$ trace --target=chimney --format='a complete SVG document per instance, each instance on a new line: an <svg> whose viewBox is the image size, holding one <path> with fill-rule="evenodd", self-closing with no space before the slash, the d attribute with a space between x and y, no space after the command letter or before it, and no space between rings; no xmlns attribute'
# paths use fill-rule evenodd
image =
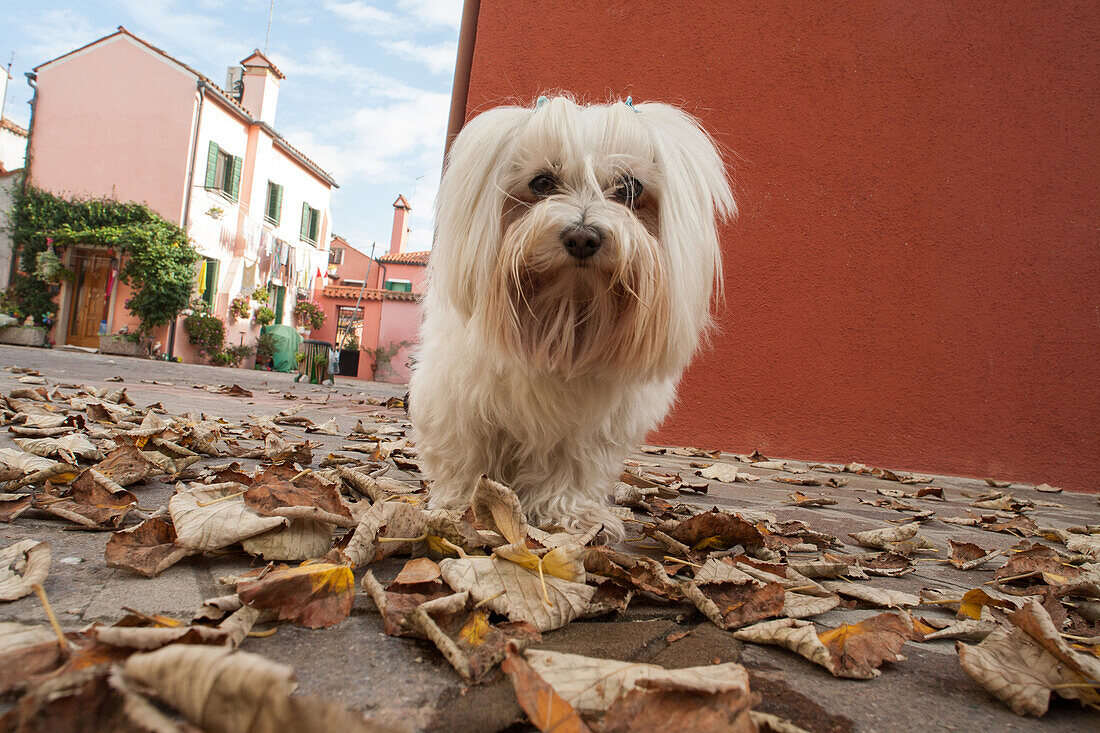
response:
<svg viewBox="0 0 1100 733"><path fill-rule="evenodd" d="M273 126L275 119L280 80L286 78L266 56L257 49L249 56L240 62L244 70L243 77L243 93L240 99L242 105L254 118Z"/></svg>
<svg viewBox="0 0 1100 733"><path fill-rule="evenodd" d="M403 195L399 195L393 204L395 210L394 217L389 254L398 254L405 251L407 236L409 231L408 224L408 220L411 214L411 207Z"/></svg>

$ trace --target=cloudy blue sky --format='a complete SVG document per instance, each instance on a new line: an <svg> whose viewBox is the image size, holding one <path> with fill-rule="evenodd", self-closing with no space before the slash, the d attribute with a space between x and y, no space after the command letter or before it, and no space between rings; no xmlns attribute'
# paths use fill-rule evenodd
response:
<svg viewBox="0 0 1100 733"><path fill-rule="evenodd" d="M276 127L289 141L334 175L341 187L333 196L334 231L368 252L372 241L387 247L392 223L392 202L400 192L413 204L411 250L431 247L431 212L440 172L461 13L462 0L275 0L268 54L287 76L281 85ZM255 47L263 50L270 0L87 0L69 2L4 0L0 36L0 63L5 66L14 52L13 74L3 115L25 126L29 118L30 91L22 75L31 68L110 33L120 25L223 84L227 67L242 60Z"/></svg>

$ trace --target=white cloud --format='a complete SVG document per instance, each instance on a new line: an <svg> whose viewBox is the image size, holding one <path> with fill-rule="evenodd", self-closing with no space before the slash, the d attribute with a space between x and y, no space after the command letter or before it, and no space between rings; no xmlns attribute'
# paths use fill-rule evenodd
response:
<svg viewBox="0 0 1100 733"><path fill-rule="evenodd" d="M420 20L432 24L457 29L461 23L463 3L459 0L401 0L398 4L401 8L409 11Z"/></svg>
<svg viewBox="0 0 1100 733"><path fill-rule="evenodd" d="M396 79L350 61L337 52L325 47L315 48L305 59L292 58L281 53L274 52L270 54L271 58L288 77L321 79L327 84L334 84L341 88L351 88L360 93L375 94L388 98L413 100L420 97L424 92Z"/></svg>
<svg viewBox="0 0 1100 733"><path fill-rule="evenodd" d="M394 14L379 9L361 0L352 0L348 2L337 2L333 0L325 0L323 7L343 20L349 23L354 30L375 35L387 34L394 25L398 23L398 18Z"/></svg>
<svg viewBox="0 0 1100 733"><path fill-rule="evenodd" d="M72 51L113 32L116 28L92 23L85 18L70 11L51 10L40 14L35 21L25 26L24 35L28 43L24 51L30 66L34 67Z"/></svg>
<svg viewBox="0 0 1100 733"><path fill-rule="evenodd" d="M402 40L382 42L384 47L403 58L424 64L434 74L454 73L457 51L457 42L443 42L432 45L419 45L408 41Z"/></svg>

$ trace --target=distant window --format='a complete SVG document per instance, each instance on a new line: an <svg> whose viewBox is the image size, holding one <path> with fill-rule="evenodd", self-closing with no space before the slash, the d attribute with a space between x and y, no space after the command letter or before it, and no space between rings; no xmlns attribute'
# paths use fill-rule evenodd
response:
<svg viewBox="0 0 1100 733"><path fill-rule="evenodd" d="M364 285L363 281L355 280L341 280L341 284L346 287L361 287Z"/></svg>
<svg viewBox="0 0 1100 733"><path fill-rule="evenodd" d="M216 191L224 195L233 201L238 201L242 162L240 157L234 156L222 149L214 142L210 141L208 149L208 160L204 187L209 190Z"/></svg>
<svg viewBox="0 0 1100 733"><path fill-rule="evenodd" d="M309 206L308 203L303 202L303 204L300 239L315 245L317 244L320 226L320 211Z"/></svg>
<svg viewBox="0 0 1100 733"><path fill-rule="evenodd" d="M283 192L283 186L268 181L267 188L267 195L265 207L265 220L275 226L279 225L281 218L281 211Z"/></svg>
<svg viewBox="0 0 1100 733"><path fill-rule="evenodd" d="M397 292L411 292L411 281L405 280L386 280L384 284L384 289Z"/></svg>
<svg viewBox="0 0 1100 733"><path fill-rule="evenodd" d="M342 264L342 261L344 252L343 248L338 247L334 247L330 250L329 259L329 264L336 265Z"/></svg>
<svg viewBox="0 0 1100 733"><path fill-rule="evenodd" d="M202 294L201 296L204 303L212 309L214 309L217 292L219 260L211 258L204 258L200 271L200 280L199 284Z"/></svg>

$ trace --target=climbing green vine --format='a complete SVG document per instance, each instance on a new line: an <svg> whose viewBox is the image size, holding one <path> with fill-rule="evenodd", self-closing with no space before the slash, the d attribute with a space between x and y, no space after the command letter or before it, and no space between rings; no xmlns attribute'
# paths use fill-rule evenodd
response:
<svg viewBox="0 0 1100 733"><path fill-rule="evenodd" d="M66 246L105 246L115 250L123 262L117 277L135 291L124 305L140 320L140 331L145 334L172 321L187 306L194 286L195 264L199 256L182 229L141 204L103 199L66 199L33 188L17 192L11 222L12 239L19 252L18 269L3 296L2 306L18 318L32 317L37 325L51 326L58 307L54 300L59 290L54 249Z"/></svg>

